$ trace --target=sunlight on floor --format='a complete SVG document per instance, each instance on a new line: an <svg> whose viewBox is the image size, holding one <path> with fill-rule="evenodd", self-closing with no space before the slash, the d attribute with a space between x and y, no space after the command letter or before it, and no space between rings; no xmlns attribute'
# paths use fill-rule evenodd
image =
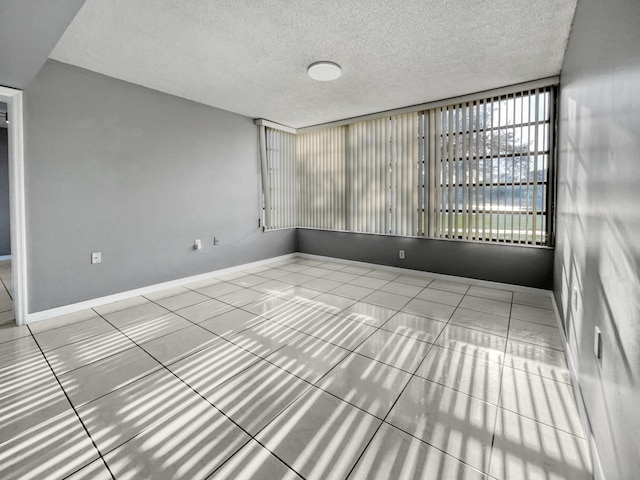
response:
<svg viewBox="0 0 640 480"><path fill-rule="evenodd" d="M335 479L442 478L514 480L591 478L591 465L550 300L544 293L515 291L468 284L464 279L444 279L347 263L296 257L227 274L22 327L0 325L0 478L141 479L148 478L227 479ZM7 273L0 264L0 280Z"/></svg>

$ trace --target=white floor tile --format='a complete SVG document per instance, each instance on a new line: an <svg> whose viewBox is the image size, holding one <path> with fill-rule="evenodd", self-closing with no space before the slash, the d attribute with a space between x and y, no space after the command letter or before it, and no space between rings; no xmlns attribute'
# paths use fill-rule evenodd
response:
<svg viewBox="0 0 640 480"><path fill-rule="evenodd" d="M418 439L390 425L383 423L350 475L348 480L385 480L392 479L415 480L423 479L444 480L486 480L484 474Z"/></svg>
<svg viewBox="0 0 640 480"><path fill-rule="evenodd" d="M387 292L380 290L378 290L369 295L362 300L363 302L372 304L395 310L399 310L405 306L411 299L411 297Z"/></svg>
<svg viewBox="0 0 640 480"><path fill-rule="evenodd" d="M186 291L188 292L165 298L159 299L154 302L171 311L174 311L189 306L209 300L209 297L200 293L193 291Z"/></svg>
<svg viewBox="0 0 640 480"><path fill-rule="evenodd" d="M513 292L507 290L503 290L491 288L475 286L471 286L467 292L468 295L507 302L512 302Z"/></svg>
<svg viewBox="0 0 640 480"><path fill-rule="evenodd" d="M225 340L223 342L214 344L166 367L202 395L206 395L220 384L259 361L259 357Z"/></svg>
<svg viewBox="0 0 640 480"><path fill-rule="evenodd" d="M411 373L413 373L433 345L414 338L396 334L385 330L378 330L358 347L355 352Z"/></svg>
<svg viewBox="0 0 640 480"><path fill-rule="evenodd" d="M178 286L170 288L161 290L143 295L148 299L152 301L156 301L162 299L174 296L181 294L190 292L191 290L182 286Z"/></svg>
<svg viewBox="0 0 640 480"><path fill-rule="evenodd" d="M416 372L416 375L493 404L497 405L500 391L502 365L497 363L481 359L481 358L438 346L433 346Z"/></svg>
<svg viewBox="0 0 640 480"><path fill-rule="evenodd" d="M172 408L167 408L167 402L161 407L167 414L152 424L138 435L109 453L104 458L115 478L149 478L160 480L182 478L197 480L204 480L246 442L251 438L203 399L191 392L191 396L180 397L180 405L174 405L173 399L166 399ZM162 389L158 389L160 398L164 398Z"/></svg>
<svg viewBox="0 0 640 480"><path fill-rule="evenodd" d="M148 299L142 296L138 296L127 299L99 306L93 308L94 311L103 316L108 314L127 309L144 304L151 303ZM86 317L85 319L91 317Z"/></svg>
<svg viewBox="0 0 640 480"><path fill-rule="evenodd" d="M385 286L389 282L383 279L371 277L372 276L363 275L349 282L350 284L368 288L373 289L379 289Z"/></svg>
<svg viewBox="0 0 640 480"><path fill-rule="evenodd" d="M305 333L320 339L349 350L353 350L355 348L376 331L376 328L365 324L361 322L352 321L339 316L335 316L319 325L299 329Z"/></svg>
<svg viewBox="0 0 640 480"><path fill-rule="evenodd" d="M441 334L435 342L435 344L441 346L470 355L476 356L486 360L502 363L504 360L504 355L507 339L504 337L488 333L483 331L470 329L458 326L449 323L443 330Z"/></svg>
<svg viewBox="0 0 640 480"><path fill-rule="evenodd" d="M316 338L309 335L304 334L295 338L285 346L267 356L266 360L283 369L311 383L316 382L332 368L349 354L350 351Z"/></svg>
<svg viewBox="0 0 640 480"><path fill-rule="evenodd" d="M558 328L556 327L515 319L511 319L509 329L509 338L518 341L532 343L541 346L562 350L562 340Z"/></svg>
<svg viewBox="0 0 640 480"><path fill-rule="evenodd" d="M179 316L196 323L212 318L235 309L234 307L215 299L211 299L204 302L200 303L177 310L174 312Z"/></svg>
<svg viewBox="0 0 640 480"><path fill-rule="evenodd" d="M32 336L26 336L9 341L0 343L0 367L11 364L26 357L30 357L36 355L41 355L41 352Z"/></svg>
<svg viewBox="0 0 640 480"><path fill-rule="evenodd" d="M256 439L305 478L310 480L336 478L345 478L366 446L380 424L380 420L319 389L313 388L297 400L263 431L258 435Z"/></svg>
<svg viewBox="0 0 640 480"><path fill-rule="evenodd" d="M66 480L112 480L113 478L106 465L102 459L99 459L92 462L65 479Z"/></svg>
<svg viewBox="0 0 640 480"><path fill-rule="evenodd" d="M381 329L398 334L418 339L424 342L433 343L445 327L446 323L431 319L403 312L398 312L392 318L382 325Z"/></svg>
<svg viewBox="0 0 640 480"><path fill-rule="evenodd" d="M411 374L390 366L357 354L353 352L317 383L318 387L352 404L381 419L385 417L395 402L402 390L411 378Z"/></svg>
<svg viewBox="0 0 640 480"><path fill-rule="evenodd" d="M228 340L240 347L260 357L265 357L287 344L303 333L269 320L265 320L264 322L235 334L228 337Z"/></svg>
<svg viewBox="0 0 640 480"><path fill-rule="evenodd" d="M469 284L447 281L441 280L435 280L427 287L430 288L445 291L463 294L466 294L470 287Z"/></svg>
<svg viewBox="0 0 640 480"><path fill-rule="evenodd" d="M206 395L205 398L248 433L254 436L260 431L291 403L309 388L310 384L265 361L260 361L222 384Z"/></svg>
<svg viewBox="0 0 640 480"><path fill-rule="evenodd" d="M391 281L382 286L380 290L391 293L407 296L412 298L423 290L425 288L421 286L412 285L404 283L397 281Z"/></svg>
<svg viewBox="0 0 640 480"><path fill-rule="evenodd" d="M115 331L115 328L104 319L97 316L91 319L65 326L45 331L41 333L35 333L34 336L38 344L43 351L49 350L105 333Z"/></svg>
<svg viewBox="0 0 640 480"><path fill-rule="evenodd" d="M162 365L152 358L138 347L134 347L101 360L79 368L60 376L59 379L67 395L75 407L82 405L127 385L149 374L162 369Z"/></svg>
<svg viewBox="0 0 640 480"><path fill-rule="evenodd" d="M441 291L439 290L426 288L419 292L416 296L417 299L425 300L433 302L440 303L456 307L458 306L464 296L464 295L458 293Z"/></svg>
<svg viewBox="0 0 640 480"><path fill-rule="evenodd" d="M64 315L49 319L43 320L29 324L28 328L30 329L33 334L75 323L92 318L96 317L98 313L93 309L86 309L84 310ZM135 297L135 301L141 301L137 299L147 300L145 298L139 297ZM103 308L96 307L100 310L103 311ZM118 302L122 306L122 302ZM115 304L108 304L112 306ZM126 306L122 308L127 308Z"/></svg>
<svg viewBox="0 0 640 480"><path fill-rule="evenodd" d="M501 407L537 421L580 437L584 436L578 412L575 401L573 389L570 385L508 367L504 367L500 400Z"/></svg>
<svg viewBox="0 0 640 480"><path fill-rule="evenodd" d="M445 452L475 468L484 472L488 469L492 438L494 430L497 406L493 405L449 388L418 377L413 377L386 419L387 422Z"/></svg>
<svg viewBox="0 0 640 480"><path fill-rule="evenodd" d="M364 323L373 326L379 326L386 322L391 317L396 314L395 310L385 308L359 301L338 314L348 319Z"/></svg>
<svg viewBox="0 0 640 480"><path fill-rule="evenodd" d="M490 475L499 480L545 480L551 478L555 480L589 480L593 479L589 453L585 440L503 409L499 409L491 460Z"/></svg>
<svg viewBox="0 0 640 480"><path fill-rule="evenodd" d="M255 479L301 480L303 479L269 451L254 440L250 440L250 442L246 444L236 453L218 470L207 480Z"/></svg>
<svg viewBox="0 0 640 480"><path fill-rule="evenodd" d="M0 445L0 477L4 480L40 480L46 478L64 478L99 457L98 453L74 412L70 410L65 413L50 418L36 425L31 429ZM102 480L100 476L92 477L75 476L70 478L77 479L87 478Z"/></svg>
<svg viewBox="0 0 640 480"><path fill-rule="evenodd" d="M210 319L200 322L199 326L219 336L228 337L253 326L265 321L265 318L256 315L241 309L234 309Z"/></svg>
<svg viewBox="0 0 640 480"><path fill-rule="evenodd" d="M542 308L513 304L510 318L515 319L528 321L556 327L558 325L554 311Z"/></svg>
<svg viewBox="0 0 640 480"><path fill-rule="evenodd" d="M56 375L61 375L67 372L84 366L135 346L135 344L123 334L117 331L114 331L93 337L45 352L45 355Z"/></svg>
<svg viewBox="0 0 640 480"><path fill-rule="evenodd" d="M439 303L417 299L413 299L406 305L402 309L403 312L434 319L435 320L444 321L448 321L455 310L456 307Z"/></svg>
<svg viewBox="0 0 640 480"><path fill-rule="evenodd" d="M458 308L453 314L450 319L450 323L456 325L472 329L484 331L489 333L506 337L508 332L509 318L493 314L485 313L464 308Z"/></svg>
<svg viewBox="0 0 640 480"><path fill-rule="evenodd" d="M166 365L170 364L182 358L219 342L223 341L220 337L201 327L201 326L194 325L183 329L144 343L139 344L141 348L158 361Z"/></svg>
<svg viewBox="0 0 640 480"><path fill-rule="evenodd" d="M25 326L17 326L15 324L11 325L0 325L0 343L6 342L31 335L29 328Z"/></svg>
<svg viewBox="0 0 640 480"><path fill-rule="evenodd" d="M479 297L466 296L461 302L459 306L463 308L476 311L505 317L509 317L511 308L511 303Z"/></svg>
<svg viewBox="0 0 640 480"><path fill-rule="evenodd" d="M329 291L328 293L356 300L360 300L375 291L373 289L360 286L352 284L343 284L338 287L334 289Z"/></svg>
<svg viewBox="0 0 640 480"><path fill-rule="evenodd" d="M117 480L129 478L339 478L362 479L403 478L464 479L509 479L590 478L588 448L584 440L550 296L544 292L524 293L470 285L462 279L438 280L409 271L394 271L349 263L298 257L226 273L148 295L136 297L21 327L3 326L0 333L0 478L58 478L104 480L112 477L71 408L72 401ZM0 305L11 301L0 287ZM35 338L46 351L45 359ZM258 437L254 441L242 428Z"/></svg>
<svg viewBox="0 0 640 480"><path fill-rule="evenodd" d="M514 368L555 380L566 383L571 383L570 373L565 358L564 352L554 349L548 348L533 344L509 340L507 343L505 365Z"/></svg>
<svg viewBox="0 0 640 480"><path fill-rule="evenodd" d="M431 278L420 276L408 274L402 274L395 279L396 282L404 283L415 286L426 287L432 283L433 279Z"/></svg>
<svg viewBox="0 0 640 480"><path fill-rule="evenodd" d="M553 309L551 298L549 294L526 293L522 292L515 292L513 298L513 304L525 305L542 308L545 308L551 310Z"/></svg>

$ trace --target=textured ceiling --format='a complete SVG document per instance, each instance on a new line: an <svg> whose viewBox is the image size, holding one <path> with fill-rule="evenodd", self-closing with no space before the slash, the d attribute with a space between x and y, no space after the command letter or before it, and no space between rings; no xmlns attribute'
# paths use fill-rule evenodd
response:
<svg viewBox="0 0 640 480"><path fill-rule="evenodd" d="M559 74L577 0L395 0L261 0L134 0L87 0L51 54L54 59L192 100L256 118L264 118L296 128L451 97ZM307 65L318 60L337 61L343 68L342 77L334 82L315 82L306 76Z"/></svg>

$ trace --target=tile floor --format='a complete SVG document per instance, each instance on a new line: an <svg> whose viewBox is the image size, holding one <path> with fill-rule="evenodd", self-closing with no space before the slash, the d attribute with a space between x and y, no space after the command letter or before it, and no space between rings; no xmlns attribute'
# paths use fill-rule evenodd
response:
<svg viewBox="0 0 640 480"><path fill-rule="evenodd" d="M290 479L586 479L592 477L588 449L579 420L560 339L548 295L501 290L395 271L296 257L33 324L27 327L0 326L0 479L107 479Z"/></svg>

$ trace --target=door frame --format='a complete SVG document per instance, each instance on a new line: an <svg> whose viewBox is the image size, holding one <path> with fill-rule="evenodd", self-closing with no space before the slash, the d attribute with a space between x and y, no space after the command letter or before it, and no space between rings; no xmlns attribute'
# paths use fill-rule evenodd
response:
<svg viewBox="0 0 640 480"><path fill-rule="evenodd" d="M6 103L9 121L8 130L8 157L10 208L10 220L13 296L16 325L23 325L27 324L28 308L27 264L26 251L26 224L25 201L24 166L23 94L21 90L0 86L0 101Z"/></svg>

